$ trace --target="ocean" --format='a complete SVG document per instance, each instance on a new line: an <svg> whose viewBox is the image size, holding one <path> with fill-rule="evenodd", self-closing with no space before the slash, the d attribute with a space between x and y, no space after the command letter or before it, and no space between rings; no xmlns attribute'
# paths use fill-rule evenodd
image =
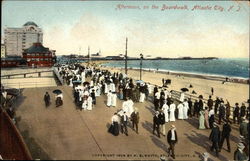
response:
<svg viewBox="0 0 250 161"><path fill-rule="evenodd" d="M241 78L248 79L249 77L249 59L247 58L218 58L220 59L206 60L152 60L143 60L142 67L144 69L156 70L163 71L175 72L186 73L194 74L209 75L226 77ZM103 66L116 67L124 67L126 62L122 61L113 61L106 63L102 64ZM129 60L127 66L128 64L128 68L133 68L137 69L140 68L140 60Z"/></svg>

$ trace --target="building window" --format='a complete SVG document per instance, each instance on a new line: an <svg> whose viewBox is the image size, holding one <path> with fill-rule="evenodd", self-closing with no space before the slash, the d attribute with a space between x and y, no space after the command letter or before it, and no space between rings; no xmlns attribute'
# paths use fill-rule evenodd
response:
<svg viewBox="0 0 250 161"><path fill-rule="evenodd" d="M2 62L2 64L5 64L5 62Z"/></svg>
<svg viewBox="0 0 250 161"><path fill-rule="evenodd" d="M9 64L11 64L11 62L6 62Z"/></svg>
<svg viewBox="0 0 250 161"><path fill-rule="evenodd" d="M32 60L31 59L27 59L28 62Z"/></svg>
<svg viewBox="0 0 250 161"><path fill-rule="evenodd" d="M35 58L30 59L33 61L35 61Z"/></svg>
<svg viewBox="0 0 250 161"><path fill-rule="evenodd" d="M47 52L45 55L46 56L48 56Z"/></svg>
<svg viewBox="0 0 250 161"><path fill-rule="evenodd" d="M36 53L35 56L39 56L39 53Z"/></svg>
<svg viewBox="0 0 250 161"><path fill-rule="evenodd" d="M48 58L44 58L45 61L48 61Z"/></svg>
<svg viewBox="0 0 250 161"><path fill-rule="evenodd" d="M39 58L36 58L36 61L39 61Z"/></svg>

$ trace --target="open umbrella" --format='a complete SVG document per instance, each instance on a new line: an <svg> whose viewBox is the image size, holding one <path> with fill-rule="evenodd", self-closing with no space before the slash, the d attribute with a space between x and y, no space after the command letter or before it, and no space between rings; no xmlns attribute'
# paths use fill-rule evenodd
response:
<svg viewBox="0 0 250 161"><path fill-rule="evenodd" d="M61 94L63 92L61 90L57 89L52 92L55 94Z"/></svg>
<svg viewBox="0 0 250 161"><path fill-rule="evenodd" d="M143 83L145 82L141 80L136 80L136 83L140 83L138 84Z"/></svg>
<svg viewBox="0 0 250 161"><path fill-rule="evenodd" d="M167 79L165 80L166 84L171 84L171 79Z"/></svg>
<svg viewBox="0 0 250 161"><path fill-rule="evenodd" d="M85 86L85 85L89 85L90 83L86 81L82 84Z"/></svg>
<svg viewBox="0 0 250 161"><path fill-rule="evenodd" d="M81 84L81 81L79 80L75 80L71 82L76 85L77 84Z"/></svg>
<svg viewBox="0 0 250 161"><path fill-rule="evenodd" d="M7 95L18 96L20 94L20 90L19 90L15 88L10 88L12 89L8 89L4 90L7 92Z"/></svg>
<svg viewBox="0 0 250 161"><path fill-rule="evenodd" d="M186 88L181 88L181 91L185 92L190 90Z"/></svg>
<svg viewBox="0 0 250 161"><path fill-rule="evenodd" d="M203 96L201 95L199 95L199 98L203 99Z"/></svg>

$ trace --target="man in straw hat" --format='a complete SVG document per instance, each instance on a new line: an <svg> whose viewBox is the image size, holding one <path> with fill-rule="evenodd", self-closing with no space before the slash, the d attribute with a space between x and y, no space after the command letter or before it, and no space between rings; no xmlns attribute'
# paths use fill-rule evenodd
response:
<svg viewBox="0 0 250 161"><path fill-rule="evenodd" d="M219 147L218 147L220 139L220 131L218 126L216 122L214 122L213 125L213 127L209 137L209 141L210 140L212 141L212 145L210 149L212 152L215 148L216 152L216 156L218 157Z"/></svg>
<svg viewBox="0 0 250 161"><path fill-rule="evenodd" d="M238 143L238 145L237 149L234 153L234 160L241 161L247 161L248 159L248 158L245 152L243 151L245 147L244 144L240 143Z"/></svg>
<svg viewBox="0 0 250 161"><path fill-rule="evenodd" d="M171 150L172 154L170 155L174 158L172 159L175 159L175 155L174 150L175 145L178 141L176 129L177 128L173 125L171 125L171 128L168 132L167 136L167 140L169 145L168 151L169 155Z"/></svg>

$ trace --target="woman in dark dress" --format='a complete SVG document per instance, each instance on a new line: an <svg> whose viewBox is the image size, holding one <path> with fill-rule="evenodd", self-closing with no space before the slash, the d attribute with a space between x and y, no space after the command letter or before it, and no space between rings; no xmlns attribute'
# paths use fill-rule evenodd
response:
<svg viewBox="0 0 250 161"><path fill-rule="evenodd" d="M119 117L116 112L115 114L114 112L114 114L111 119L112 121L112 123L109 129L109 132L113 134L114 136L118 136L119 134Z"/></svg>

